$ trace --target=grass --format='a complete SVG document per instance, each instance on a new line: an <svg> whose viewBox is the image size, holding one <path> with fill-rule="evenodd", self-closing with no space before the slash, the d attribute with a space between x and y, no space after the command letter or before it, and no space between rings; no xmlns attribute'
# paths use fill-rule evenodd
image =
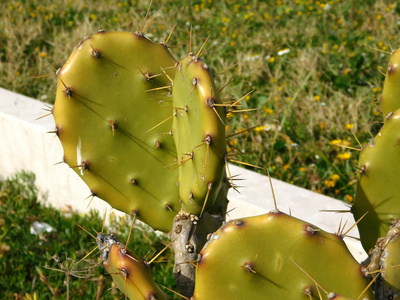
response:
<svg viewBox="0 0 400 300"><path fill-rule="evenodd" d="M79 262L85 255L95 247L95 240L80 227L83 227L95 235L95 230L100 231L103 217L92 211L82 214L69 210L60 211L50 207L45 207L37 201L34 174L20 173L0 183L0 275L0 299L56 299L77 299L77 297L95 299L120 299L125 296L113 286L111 278L100 265L99 255L92 254L89 258ZM158 237L152 230L139 225L134 227L130 241L129 247L140 256L147 257L163 249L166 242L167 236ZM172 250L166 250L158 260L167 261L163 263L153 263L151 266L156 282L171 288L176 288L172 273L173 264L172 259ZM34 221L48 223L55 230L37 235L30 232ZM104 229L105 233L116 232L124 221L110 214L110 225ZM127 240L130 225L123 225L118 235L123 243ZM70 298L66 297L69 292Z"/></svg>
<svg viewBox="0 0 400 300"><path fill-rule="evenodd" d="M237 64L234 68L217 76L219 87L232 80L222 93L225 99L238 99L252 90L242 103L244 109L258 108L255 112L230 113L228 135L243 130L243 134L232 137L228 142L232 152L238 154L238 159L265 168L259 172L266 174L266 167L273 177L340 199L352 202L354 194L358 152L337 145L344 145L359 148L354 135L364 144L371 139L380 127L382 117L374 103L379 97L390 51L398 45L400 7L395 3L388 4L384 1L334 1L289 0L268 1L236 0L214 1L210 0L182 1L170 0L167 5L162 1L154 1L149 15L160 13L145 33L155 41L163 41L176 23L176 28L168 44L172 46L188 42L190 25L193 25L193 52L197 51L209 35L211 48L202 56L216 72ZM75 45L85 36L95 33L98 29L134 31L143 28L143 22L149 1L101 0L86 4L75 0L39 1L7 1L0 3L0 86L51 103L55 96L55 77L34 77L38 75L54 74L56 69L62 66ZM189 44L170 48L176 57L183 58L189 51Z"/></svg>
<svg viewBox="0 0 400 300"><path fill-rule="evenodd" d="M263 173L268 169L273 177L343 200L353 201L357 157L357 152L337 146L341 144L358 148L354 135L364 144L379 130L382 117L374 104L381 92L385 69L390 51L398 45L400 7L393 3L387 4L383 1L314 1L308 0L259 2L247 0L231 0L221 1L203 0L199 1L169 1L167 6L156 0L151 7L151 17L158 11L159 15L146 31L148 36L157 41L164 41L175 23L176 28L169 42L170 47L189 41L189 25L193 24L193 52L197 51L209 35L212 47L202 57L217 71L223 70L236 63L235 67L217 77L219 87L233 79L223 93L224 98L238 99L248 92L253 91L243 102L243 109L258 108L255 112L231 113L227 133L244 132L228 140L232 151L238 153L238 159L264 168ZM143 28L144 16L150 1L97 1L92 4L83 4L79 1L10 1L1 2L0 25L0 60L1 86L52 103L55 96L55 78L35 78L36 75L54 74L56 69L63 65L72 49L83 37L94 33L99 29L132 31ZM170 48L176 57L184 57L189 51L189 45Z"/></svg>

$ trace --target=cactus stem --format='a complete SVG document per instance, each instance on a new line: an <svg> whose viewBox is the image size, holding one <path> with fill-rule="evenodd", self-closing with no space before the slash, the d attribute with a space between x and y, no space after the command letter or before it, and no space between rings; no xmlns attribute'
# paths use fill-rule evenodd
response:
<svg viewBox="0 0 400 300"><path fill-rule="evenodd" d="M166 122L171 119L175 116L175 114L162 121L153 127L148 130L141 135L144 135L156 128Z"/></svg>

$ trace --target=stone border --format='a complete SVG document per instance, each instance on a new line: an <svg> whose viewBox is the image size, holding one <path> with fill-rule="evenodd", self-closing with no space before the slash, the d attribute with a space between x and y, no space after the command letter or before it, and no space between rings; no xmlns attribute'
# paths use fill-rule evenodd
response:
<svg viewBox="0 0 400 300"><path fill-rule="evenodd" d="M46 114L48 107L44 103L22 95L0 88L0 177L5 178L21 170L34 172L36 176L36 184L39 190L39 199L63 210L67 205L73 209L82 212L88 212L90 190L66 164L56 164L62 161L63 150L59 141L55 134L48 133L55 129L54 121L51 116L39 119L39 117ZM320 211L349 211L349 207L342 202L272 178L273 186L278 204L280 210L311 223L329 232L336 232L340 223L348 228L355 222L351 213L322 212ZM231 190L227 196L230 200L229 209L229 218L239 218L262 214L274 209L273 199L268 177L233 165L229 165L230 172L241 179L239 193ZM366 254L357 240L350 238L344 238L355 258L360 261L366 258ZM95 198L89 208L95 208L101 212L111 207L103 201ZM359 235L357 229L354 229L348 234L358 239Z"/></svg>

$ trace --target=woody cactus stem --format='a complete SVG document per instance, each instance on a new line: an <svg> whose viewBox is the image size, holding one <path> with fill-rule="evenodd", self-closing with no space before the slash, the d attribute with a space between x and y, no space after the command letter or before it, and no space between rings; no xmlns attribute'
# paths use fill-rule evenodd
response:
<svg viewBox="0 0 400 300"><path fill-rule="evenodd" d="M175 217L171 234L175 255L174 276L181 294L187 297L191 297L193 295L195 286L195 276L196 270L195 263L197 260L198 255L205 243L208 234L217 230L221 225L224 220L222 216L204 213L200 219L195 215L182 211Z"/></svg>

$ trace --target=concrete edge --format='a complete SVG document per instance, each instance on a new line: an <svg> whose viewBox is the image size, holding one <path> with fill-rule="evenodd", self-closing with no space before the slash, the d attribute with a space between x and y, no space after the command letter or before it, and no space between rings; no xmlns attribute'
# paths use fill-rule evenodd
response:
<svg viewBox="0 0 400 300"><path fill-rule="evenodd" d="M62 209L68 205L73 209L84 213L88 211L87 207L89 203L90 190L70 168L64 164L56 164L62 160L63 149L55 134L49 134L55 127L52 117L38 118L46 114L51 107L37 100L0 88L0 138L2 142L0 148L0 176L8 177L20 170L30 171L36 174L36 183L41 201L45 201L57 208ZM352 213L320 212L324 211L341 211L350 209L343 202L272 178L272 183L275 193L279 210L315 225L328 232L336 232L340 223L346 223L347 229L355 223ZM232 190L227 194L230 201L229 208L229 218L233 219L259 215L274 210L274 203L268 177L234 165L229 165L230 173L242 179L241 184L245 186L239 189L239 193ZM367 257L358 240L351 238L345 238L346 243L353 254L359 262ZM95 198L90 207L104 213L105 209L111 210L110 206L102 200ZM356 228L348 234L356 238L360 237Z"/></svg>

